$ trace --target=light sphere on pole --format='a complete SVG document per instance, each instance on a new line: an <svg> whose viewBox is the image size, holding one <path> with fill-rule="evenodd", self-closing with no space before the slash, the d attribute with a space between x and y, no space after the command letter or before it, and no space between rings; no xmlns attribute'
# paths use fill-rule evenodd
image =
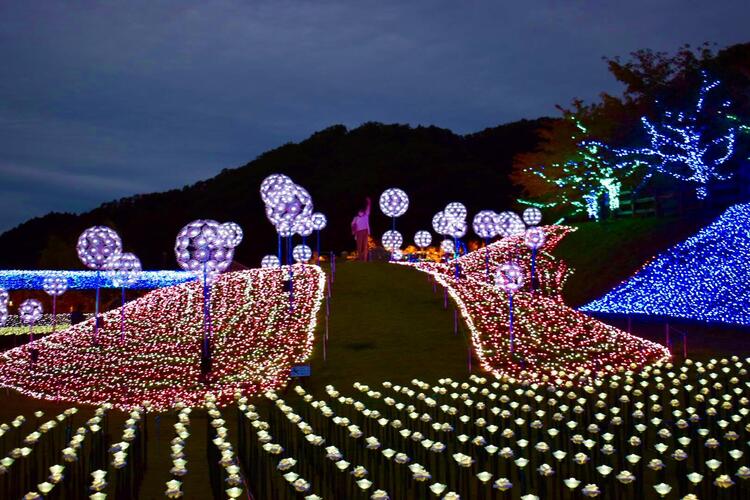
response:
<svg viewBox="0 0 750 500"><path fill-rule="evenodd" d="M402 190L398 188L389 188L382 193L379 200L379 205L381 210L386 216L393 217L398 217L402 215L407 211L409 204L409 199L407 194Z"/></svg>
<svg viewBox="0 0 750 500"><path fill-rule="evenodd" d="M319 231L325 228L327 224L327 218L323 213L317 212L312 214L311 218L313 227L314 230Z"/></svg>
<svg viewBox="0 0 750 500"><path fill-rule="evenodd" d="M417 247L423 249L429 246L432 241L432 237L430 232L425 230L417 231L414 237L414 241Z"/></svg>
<svg viewBox="0 0 750 500"><path fill-rule="evenodd" d="M525 233L524 240L526 246L533 250L537 250L543 246L546 240L546 236L544 232L541 228L536 227L532 227L527 229Z"/></svg>
<svg viewBox="0 0 750 500"><path fill-rule="evenodd" d="M261 263L261 268L273 268L280 267L280 261L276 255L267 255L262 258Z"/></svg>
<svg viewBox="0 0 750 500"><path fill-rule="evenodd" d="M442 235L447 234L448 228L448 220L445 215L443 211L439 211L433 216L432 221L432 225L433 229L437 234Z"/></svg>
<svg viewBox="0 0 750 500"><path fill-rule="evenodd" d="M137 256L131 253L122 253L110 260L107 274L113 286L117 288L122 288L132 286L137 282L142 271L141 263Z"/></svg>
<svg viewBox="0 0 750 500"><path fill-rule="evenodd" d="M292 253L294 260L299 263L305 263L309 261L312 257L312 251L310 247L306 245L301 244L295 246Z"/></svg>
<svg viewBox="0 0 750 500"><path fill-rule="evenodd" d="M497 215L495 212L488 210L484 210L479 212L474 216L472 225L474 233L481 238L486 239L494 238L497 234L497 230L495 222Z"/></svg>
<svg viewBox="0 0 750 500"><path fill-rule="evenodd" d="M266 205L276 205L286 189L294 185L294 184L291 178L283 174L271 174L264 179L261 184L260 189L261 198Z"/></svg>
<svg viewBox="0 0 750 500"><path fill-rule="evenodd" d="M522 219L515 212L509 211L504 211L497 215L496 220L496 227L498 235L502 237L517 236L525 234L526 227Z"/></svg>
<svg viewBox="0 0 750 500"><path fill-rule="evenodd" d="M542 213L540 209L536 207L530 207L526 208L522 214L523 221L526 225L531 226L537 226L541 222L542 218Z"/></svg>
<svg viewBox="0 0 750 500"><path fill-rule="evenodd" d="M499 266L495 274L495 285L507 293L512 293L523 287L524 282L524 278L522 270L519 265L514 262L508 262Z"/></svg>
<svg viewBox="0 0 750 500"><path fill-rule="evenodd" d="M55 297L63 295L67 291L69 284L68 278L60 276L53 276L44 278L42 286L45 292L49 295Z"/></svg>
<svg viewBox="0 0 750 500"><path fill-rule="evenodd" d="M108 260L122 251L122 243L118 234L111 228L104 226L94 226L83 231L78 240L76 248L78 256L81 261L85 266L95 270L105 270Z"/></svg>
<svg viewBox="0 0 750 500"><path fill-rule="evenodd" d="M462 221L466 219L468 212L464 204L457 202L450 202L446 207L444 211L445 216L450 220Z"/></svg>
<svg viewBox="0 0 750 500"><path fill-rule="evenodd" d="M9 300L9 295L7 291L2 287L0 287L0 307L5 307L7 308Z"/></svg>
<svg viewBox="0 0 750 500"><path fill-rule="evenodd" d="M7 307L4 307L0 306L0 326L4 326L7 321L9 315Z"/></svg>
<svg viewBox="0 0 750 500"><path fill-rule="evenodd" d="M31 325L39 321L42 317L43 310L41 302L35 299L28 299L20 304L18 311L21 322L26 325Z"/></svg>
<svg viewBox="0 0 750 500"><path fill-rule="evenodd" d="M294 221L293 226L293 231L301 237L305 237L309 236L313 233L314 229L312 218L313 217L302 214L297 217Z"/></svg>
<svg viewBox="0 0 750 500"><path fill-rule="evenodd" d="M402 250L398 249L395 249L391 254L391 259L394 261L399 261L403 260L404 255Z"/></svg>
<svg viewBox="0 0 750 500"><path fill-rule="evenodd" d="M444 239L441 243L440 245L440 249L441 249L443 253L453 255L455 252L455 246L453 240L448 239Z"/></svg>
<svg viewBox="0 0 750 500"><path fill-rule="evenodd" d="M233 250L227 248L218 222L208 219L200 219L191 222L184 226L177 236L175 246L175 253L178 264L182 269L192 272L202 281L213 282L218 275L229 266L233 257Z"/></svg>
<svg viewBox="0 0 750 500"><path fill-rule="evenodd" d="M393 252L401 247L403 243L403 238L400 232L393 230L387 230L383 235L381 241L384 248L389 251Z"/></svg>
<svg viewBox="0 0 750 500"><path fill-rule="evenodd" d="M230 248L236 248L242 241L244 237L244 233L240 225L234 222L227 222L220 225L220 230L224 238L226 246Z"/></svg>

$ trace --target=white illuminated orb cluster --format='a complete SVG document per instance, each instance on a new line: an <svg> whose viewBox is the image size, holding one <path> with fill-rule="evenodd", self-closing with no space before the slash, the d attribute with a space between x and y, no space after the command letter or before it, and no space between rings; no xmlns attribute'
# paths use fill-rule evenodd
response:
<svg viewBox="0 0 750 500"><path fill-rule="evenodd" d="M444 239L440 244L440 248L443 253L453 255L455 252L455 246L453 240L448 239Z"/></svg>
<svg viewBox="0 0 750 500"><path fill-rule="evenodd" d="M466 234L467 228L467 223L466 218L468 213L466 208L462 203L456 202L450 202L443 211L438 212L432 219L433 229L440 234L450 236L456 238L461 238Z"/></svg>
<svg viewBox="0 0 750 500"><path fill-rule="evenodd" d="M394 261L399 261L403 260L404 255L402 250L401 249L397 249L391 253L391 259Z"/></svg>
<svg viewBox="0 0 750 500"><path fill-rule="evenodd" d="M515 212L509 211L504 211L497 215L496 222L496 227L498 235L502 237L517 236L525 234L526 227L522 219Z"/></svg>
<svg viewBox="0 0 750 500"><path fill-rule="evenodd" d="M102 270L106 269L108 260L122 251L122 242L118 234L112 229L105 226L94 226L85 230L79 237L76 249L79 258L84 265L91 269L98 270Z"/></svg>
<svg viewBox="0 0 750 500"><path fill-rule="evenodd" d="M227 269L232 261L234 253L234 247L230 244L237 240L227 241L226 232L221 229L221 225L216 221L208 219L200 219L189 223L181 229L177 236L175 246L175 253L178 264L182 269L192 272L202 281L209 283L213 282L219 274Z"/></svg>
<svg viewBox="0 0 750 500"><path fill-rule="evenodd" d="M312 257L312 251L310 247L306 245L301 244L295 246L293 250L293 257L296 262L301 263L305 263L309 261Z"/></svg>
<svg viewBox="0 0 750 500"><path fill-rule="evenodd" d="M384 233L381 241L384 248L391 252L400 249L403 243L403 238L400 232L393 230L389 230Z"/></svg>
<svg viewBox="0 0 750 500"><path fill-rule="evenodd" d="M314 230L319 231L323 230L327 224L327 218L323 213L317 212L312 214L311 219L312 225Z"/></svg>
<svg viewBox="0 0 750 500"><path fill-rule="evenodd" d="M272 174L264 179L261 184L260 193L266 209L266 215L282 237L286 237L282 233L291 235L295 233L295 224L298 217L303 216L309 218L313 212L313 205L311 196L305 189L293 182L291 178L283 174Z"/></svg>
<svg viewBox="0 0 750 500"><path fill-rule="evenodd" d="M297 234L302 237L307 237L311 235L314 230L314 226L312 216L302 214L296 218L294 222L292 227L293 233Z"/></svg>
<svg viewBox="0 0 750 500"><path fill-rule="evenodd" d="M68 278L60 276L52 276L44 278L42 285L43 290L49 295L53 297L57 297L62 295L66 292L68 288L69 282Z"/></svg>
<svg viewBox="0 0 750 500"><path fill-rule="evenodd" d="M507 262L498 267L495 274L495 285L507 293L512 293L522 288L524 283L524 274L520 266L514 262Z"/></svg>
<svg viewBox="0 0 750 500"><path fill-rule="evenodd" d="M429 246L432 241L432 237L430 232L425 230L421 230L416 232L414 237L414 241L417 247L423 249Z"/></svg>
<svg viewBox="0 0 750 500"><path fill-rule="evenodd" d="M280 262L277 256L269 254L263 257L261 261L261 268L273 268L280 267Z"/></svg>
<svg viewBox="0 0 750 500"><path fill-rule="evenodd" d="M21 322L26 325L32 325L39 321L42 317L43 311L42 305L40 301L35 299L28 299L20 304L18 311Z"/></svg>
<svg viewBox="0 0 750 500"><path fill-rule="evenodd" d="M108 266L107 274L110 279L113 286L117 288L128 287L132 286L137 282L142 271L141 263L137 256L128 252L119 254L110 260Z"/></svg>
<svg viewBox="0 0 750 500"><path fill-rule="evenodd" d="M220 225L220 229L223 233L223 235L227 245L231 248L235 248L242 242L244 235L242 228L237 223L233 222L227 222Z"/></svg>
<svg viewBox="0 0 750 500"><path fill-rule="evenodd" d="M541 228L537 227L531 227L526 230L524 237L524 242L526 246L533 250L537 250L543 246L546 240L545 232Z"/></svg>
<svg viewBox="0 0 750 500"><path fill-rule="evenodd" d="M409 204L409 199L407 194L402 190L398 188L389 188L382 193L379 199L379 207L384 214L389 217L398 217L402 215L407 211Z"/></svg>
<svg viewBox="0 0 750 500"><path fill-rule="evenodd" d="M540 209L536 207L530 207L525 209L522 215L523 222L528 226L537 226L541 222L542 218L542 213Z"/></svg>
<svg viewBox="0 0 750 500"><path fill-rule="evenodd" d="M496 223L497 214L490 210L484 210L479 212L474 216L472 226L476 235L486 240L493 238L498 234Z"/></svg>

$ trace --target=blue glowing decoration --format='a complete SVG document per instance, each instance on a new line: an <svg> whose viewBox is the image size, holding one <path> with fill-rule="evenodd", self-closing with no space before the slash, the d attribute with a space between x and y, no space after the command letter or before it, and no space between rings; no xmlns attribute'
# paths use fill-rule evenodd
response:
<svg viewBox="0 0 750 500"><path fill-rule="evenodd" d="M96 289L97 279L97 272L93 271L21 270L0 270L0 287L10 290L44 290L44 279L50 277L68 278L69 289L82 290ZM192 272L164 270L165 271L142 271L132 284L126 284L125 289L156 289L175 285L197 279ZM101 275L99 280L101 288L118 288L105 273Z"/></svg>
<svg viewBox="0 0 750 500"><path fill-rule="evenodd" d="M653 123L646 117L641 118L643 126L650 139L650 146L644 148L615 150L616 155L621 158L637 158L647 164L651 170L647 178L657 172L671 176L681 181L695 184L697 197L702 200L708 196L708 185L713 180L728 180L732 173L722 172L720 168L733 156L737 127L731 120L726 120L725 109L732 105L730 101L722 102L717 109L705 106L708 94L720 84L717 80L710 81L704 71L703 80L696 104L692 112L664 112L661 123Z"/></svg>
<svg viewBox="0 0 750 500"><path fill-rule="evenodd" d="M652 315L731 324L750 325L750 258L750 204L740 204L730 208L715 221L690 238L658 256L643 267L640 271L604 296L582 307L582 311L603 313Z"/></svg>

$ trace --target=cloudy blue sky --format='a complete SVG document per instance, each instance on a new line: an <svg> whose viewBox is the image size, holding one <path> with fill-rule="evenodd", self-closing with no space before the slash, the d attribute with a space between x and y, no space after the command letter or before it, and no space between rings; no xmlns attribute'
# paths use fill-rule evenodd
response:
<svg viewBox="0 0 750 500"><path fill-rule="evenodd" d="M600 91L620 92L607 72L601 56L625 55L642 47L671 51L684 43L715 42L720 47L749 40L750 3L746 0L709 2L689 0L491 1L220 1L0 1L0 232L47 211L83 211L113 198L181 186L213 175L224 168L242 165L269 148L306 138L311 132L339 122L351 127L367 121L432 124L466 133L505 122L555 113L554 105L568 103L572 98L594 99Z"/></svg>

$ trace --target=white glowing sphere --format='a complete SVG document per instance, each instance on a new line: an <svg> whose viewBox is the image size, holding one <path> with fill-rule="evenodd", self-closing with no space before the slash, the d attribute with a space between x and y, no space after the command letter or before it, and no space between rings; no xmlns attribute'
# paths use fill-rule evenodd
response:
<svg viewBox="0 0 750 500"><path fill-rule="evenodd" d="M293 248L292 256L297 263L303 262L302 263L309 261L312 257L312 251L310 247L306 245L298 245Z"/></svg>
<svg viewBox="0 0 750 500"><path fill-rule="evenodd" d="M266 205L276 205L285 190L293 186L294 184L291 178L283 174L272 174L265 178L261 183L260 190L261 198Z"/></svg>
<svg viewBox="0 0 750 500"><path fill-rule="evenodd" d="M131 253L122 253L110 260L107 274L110 279L113 286L117 288L132 286L138 281L142 268L141 263L137 256Z"/></svg>
<svg viewBox="0 0 750 500"><path fill-rule="evenodd" d="M386 216L393 217L398 217L402 215L407 211L409 204L409 199L406 193L402 190L398 188L389 188L382 193L379 200L379 205L381 210Z"/></svg>
<svg viewBox="0 0 750 500"><path fill-rule="evenodd" d="M267 255L262 258L261 263L261 268L271 268L280 267L280 261L276 255Z"/></svg>
<svg viewBox="0 0 750 500"><path fill-rule="evenodd" d="M453 240L447 239L445 239L441 242L440 247L442 252L446 254L451 254L451 255L455 253L455 245Z"/></svg>
<svg viewBox="0 0 750 500"><path fill-rule="evenodd" d="M525 234L526 227L522 219L515 213L511 211L506 211L497 215L496 224L497 233L502 237L517 236Z"/></svg>
<svg viewBox="0 0 750 500"><path fill-rule="evenodd" d="M403 242L403 238L400 232L393 230L387 230L383 235L381 241L384 248L389 251L392 252L398 249L402 246Z"/></svg>
<svg viewBox="0 0 750 500"><path fill-rule="evenodd" d="M7 307L9 300L9 296L8 292L4 288L0 287L0 307Z"/></svg>
<svg viewBox="0 0 750 500"><path fill-rule="evenodd" d="M237 223L231 222L227 222L220 225L220 231L221 231L225 241L225 245L230 248L235 248L242 242L244 235L242 228Z"/></svg>
<svg viewBox="0 0 750 500"><path fill-rule="evenodd" d="M8 311L7 306L0 306L0 326L2 326L7 322L8 316Z"/></svg>
<svg viewBox="0 0 750 500"><path fill-rule="evenodd" d="M60 296L66 292L68 288L69 282L68 278L60 276L53 276L44 278L42 286L45 292L54 297ZM115 259L119 256L116 256Z"/></svg>
<svg viewBox="0 0 750 500"><path fill-rule="evenodd" d="M532 227L527 229L525 233L524 240L525 244L530 248L535 250L543 246L546 240L546 236L544 232L541 228L536 227Z"/></svg>
<svg viewBox="0 0 750 500"><path fill-rule="evenodd" d="M536 226L541 222L542 218L542 213L540 209L535 207L526 208L522 214L523 221L526 225L531 226Z"/></svg>
<svg viewBox="0 0 750 500"><path fill-rule="evenodd" d="M82 263L87 267L97 270L105 270L108 260L122 251L122 243L118 234L111 228L104 226L94 226L85 230L79 237L76 248L78 256Z"/></svg>
<svg viewBox="0 0 750 500"><path fill-rule="evenodd" d="M456 238L462 238L466 234L467 230L467 224L465 220L451 220L448 225L447 234Z"/></svg>
<svg viewBox="0 0 750 500"><path fill-rule="evenodd" d="M311 218L313 227L314 230L319 231L325 228L327 224L327 218L323 213L317 212L312 214Z"/></svg>
<svg viewBox="0 0 750 500"><path fill-rule="evenodd" d="M43 310L41 302L35 299L28 299L20 304L18 311L21 322L26 325L32 325L41 319Z"/></svg>
<svg viewBox="0 0 750 500"><path fill-rule="evenodd" d="M429 246L432 241L432 237L430 232L425 230L421 230L416 233L414 237L414 241L417 247L421 248L425 248Z"/></svg>
<svg viewBox="0 0 750 500"><path fill-rule="evenodd" d="M403 256L403 251L399 249L397 249L391 253L391 259L394 261L399 261L403 260L404 254Z"/></svg>
<svg viewBox="0 0 750 500"><path fill-rule="evenodd" d="M181 229L177 236L175 246L175 253L178 264L182 269L192 272L202 281L213 282L220 273L228 268L234 256L234 250L227 246L224 233L221 229L219 223L213 220L205 219L200 219L189 223Z"/></svg>
<svg viewBox="0 0 750 500"><path fill-rule="evenodd" d="M435 214L432 219L432 226L434 231L438 234L442 235L447 234L448 228L448 220L445 216L444 212L440 211Z"/></svg>
<svg viewBox="0 0 750 500"><path fill-rule="evenodd" d="M276 226L277 234L283 238L291 237L295 234L292 222L285 220L281 220Z"/></svg>
<svg viewBox="0 0 750 500"><path fill-rule="evenodd" d="M445 216L450 220L460 221L464 221L466 219L468 212L466 208L462 203L458 202L451 202L445 207L444 212Z"/></svg>
<svg viewBox="0 0 750 500"><path fill-rule="evenodd" d="M497 269L494 277L496 286L509 293L513 293L522 287L524 283L524 279L523 272L519 265L514 262L507 262L507 263L500 265Z"/></svg>
<svg viewBox="0 0 750 500"><path fill-rule="evenodd" d="M301 214L294 220L293 227L293 232L303 237L309 236L313 233L314 229L312 217Z"/></svg>
<svg viewBox="0 0 750 500"><path fill-rule="evenodd" d="M485 210L479 212L474 216L472 226L475 233L480 237L484 239L494 238L497 234L497 230L495 222L497 215L495 212L489 210Z"/></svg>

